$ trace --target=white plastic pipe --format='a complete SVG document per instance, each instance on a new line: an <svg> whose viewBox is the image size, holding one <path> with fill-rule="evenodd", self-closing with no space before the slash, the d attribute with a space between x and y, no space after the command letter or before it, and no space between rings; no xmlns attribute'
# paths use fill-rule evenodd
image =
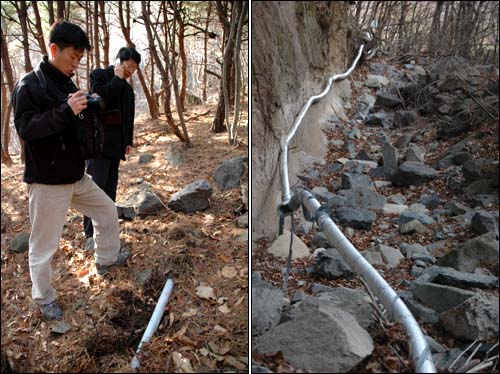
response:
<svg viewBox="0 0 500 374"><path fill-rule="evenodd" d="M138 369L140 365L140 362L137 355L141 350L144 344L149 342L156 331L159 325L162 316L171 294L173 287L173 278L168 278L166 282L157 304L152 315L145 332L141 340L137 350L131 362L131 369L134 371Z"/></svg>
<svg viewBox="0 0 500 374"><path fill-rule="evenodd" d="M310 192L302 191L302 201L303 205L308 211L311 217L315 217L319 228L325 235L330 245L336 248L356 274L362 277L370 286L373 292L391 315L394 321L402 323L409 337L410 349L410 353L415 362L416 373L435 373L436 369L433 362L431 351L425 338L417 322L407 307L401 299L380 274L368 262L356 249L348 239L343 234L326 212L316 215L317 211L321 205Z"/></svg>

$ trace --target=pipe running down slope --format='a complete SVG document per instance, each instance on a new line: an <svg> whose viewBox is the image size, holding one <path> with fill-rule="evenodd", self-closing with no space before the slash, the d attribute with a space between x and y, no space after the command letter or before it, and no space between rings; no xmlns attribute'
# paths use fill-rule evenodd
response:
<svg viewBox="0 0 500 374"><path fill-rule="evenodd" d="M328 241L343 257L354 271L365 280L373 292L391 315L393 320L403 325L409 337L411 356L415 363L415 371L421 373L437 373L428 344L417 322L405 304L379 273L372 267L343 234L327 213L320 209L321 205L312 194L304 190L293 196L291 195L288 174L288 146L300 125L307 111L311 105L319 100L327 94L333 82L347 77L353 71L363 52L364 45L361 45L357 56L352 65L345 73L335 75L329 78L327 86L320 94L310 97L300 112L288 134L282 138L281 143L282 202L278 208L279 212L283 216L292 212L302 206L305 214L309 217L313 217L321 231L326 235Z"/></svg>

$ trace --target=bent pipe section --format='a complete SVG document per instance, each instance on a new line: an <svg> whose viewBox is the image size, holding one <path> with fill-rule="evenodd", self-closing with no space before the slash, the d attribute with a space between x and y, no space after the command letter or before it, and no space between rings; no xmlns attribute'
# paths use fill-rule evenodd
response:
<svg viewBox="0 0 500 374"><path fill-rule="evenodd" d="M334 81L341 80L345 78L351 74L359 60L362 54L365 45L361 45L354 61L350 68L344 73L331 76L326 87L320 94L310 97L299 113L292 127L286 136L282 138L280 146L281 150L281 161L282 193L282 203L287 204L291 196L290 193L290 188L288 174L288 146L291 140L294 136L297 130L302 123L302 121L306 113L312 104L318 101L328 93Z"/></svg>
<svg viewBox="0 0 500 374"><path fill-rule="evenodd" d="M173 289L173 278L168 278L163 289L157 304L154 310L151 318L148 324L145 332L140 342L136 352L131 362L131 367L132 371L136 371L140 365L138 354L146 343L149 343L157 329L160 323L160 321Z"/></svg>
<svg viewBox="0 0 500 374"><path fill-rule="evenodd" d="M417 322L405 304L380 274L368 262L357 250L347 238L343 234L327 213L318 208L322 207L309 191L300 191L303 206L316 221L320 230L324 232L330 245L337 249L353 270L369 284L373 292L391 315L393 321L402 323L410 339L410 352L415 364L416 373L436 373L436 369L434 365L430 348Z"/></svg>

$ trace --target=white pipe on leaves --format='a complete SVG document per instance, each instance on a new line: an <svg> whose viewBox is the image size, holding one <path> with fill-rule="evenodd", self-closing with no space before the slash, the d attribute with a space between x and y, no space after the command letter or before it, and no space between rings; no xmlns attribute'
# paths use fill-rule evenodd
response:
<svg viewBox="0 0 500 374"><path fill-rule="evenodd" d="M140 362L137 356L142 349L143 345L149 342L156 331L159 325L162 316L171 294L173 287L173 278L168 278L166 282L157 304L143 336L137 349L136 353L133 358L131 362L131 369L134 371L138 369L140 365Z"/></svg>

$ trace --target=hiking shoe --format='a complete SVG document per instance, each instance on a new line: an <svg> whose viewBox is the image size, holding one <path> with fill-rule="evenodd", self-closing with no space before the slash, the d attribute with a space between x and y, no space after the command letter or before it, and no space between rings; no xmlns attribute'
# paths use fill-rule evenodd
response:
<svg viewBox="0 0 500 374"><path fill-rule="evenodd" d="M95 250L95 242L93 237L88 237L86 241L85 250L87 251L94 252Z"/></svg>
<svg viewBox="0 0 500 374"><path fill-rule="evenodd" d="M63 313L60 307L56 301L54 301L51 303L40 305L39 306L39 307L43 314L46 320L58 320L62 318Z"/></svg>
<svg viewBox="0 0 500 374"><path fill-rule="evenodd" d="M107 265L102 265L96 262L96 266L97 274L102 275L106 274L112 266L122 266L127 264L127 260L128 260L131 254L129 253L127 248L124 247L120 249L120 252L117 259L114 263Z"/></svg>

